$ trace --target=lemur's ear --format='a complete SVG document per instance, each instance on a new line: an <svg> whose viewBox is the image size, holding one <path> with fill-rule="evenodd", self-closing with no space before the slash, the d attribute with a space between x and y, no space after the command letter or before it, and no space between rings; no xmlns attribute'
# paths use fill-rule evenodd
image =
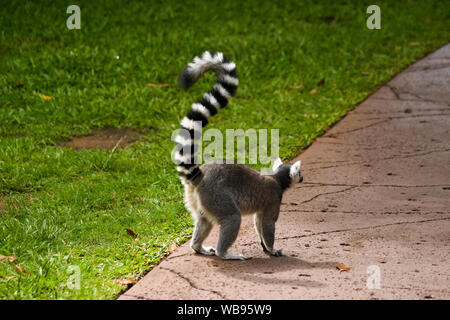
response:
<svg viewBox="0 0 450 320"><path fill-rule="evenodd" d="M300 170L301 165L301 161L300 160L296 162L290 167L290 176L291 178L297 175Z"/></svg>
<svg viewBox="0 0 450 320"><path fill-rule="evenodd" d="M283 164L282 160L279 158L277 158L274 163L272 169L273 173L276 173L281 165Z"/></svg>

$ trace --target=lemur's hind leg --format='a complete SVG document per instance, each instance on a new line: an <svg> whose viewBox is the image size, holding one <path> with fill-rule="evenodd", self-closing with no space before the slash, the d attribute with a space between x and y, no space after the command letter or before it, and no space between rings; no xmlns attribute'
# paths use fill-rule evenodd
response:
<svg viewBox="0 0 450 320"><path fill-rule="evenodd" d="M273 209L265 211L261 214L256 214L255 221L255 226L260 226L261 233L259 234L261 239L261 245L263 246L263 250L274 256L282 256L282 250L275 250L273 247L275 239L275 223L278 217L279 209Z"/></svg>
<svg viewBox="0 0 450 320"><path fill-rule="evenodd" d="M229 253L228 250L237 238L239 232L241 221L241 212L231 197L222 196L221 203L217 204L216 202L210 203L211 207L207 209L217 218L217 220L220 226L219 237L216 248L216 255L223 259L232 260L246 260L247 258L241 255Z"/></svg>
<svg viewBox="0 0 450 320"><path fill-rule="evenodd" d="M209 255L215 255L215 249L211 247L203 247L202 244L203 242L209 234L213 226L211 222L204 217L201 216L196 219L195 224L194 232L191 241L191 248L196 252L200 254Z"/></svg>
<svg viewBox="0 0 450 320"><path fill-rule="evenodd" d="M223 259L230 260L245 260L249 258L241 255L233 254L228 252L229 247L233 244L236 239L239 232L241 220L241 215L239 211L230 215L225 218L221 219L220 224L219 238L216 249L216 254Z"/></svg>

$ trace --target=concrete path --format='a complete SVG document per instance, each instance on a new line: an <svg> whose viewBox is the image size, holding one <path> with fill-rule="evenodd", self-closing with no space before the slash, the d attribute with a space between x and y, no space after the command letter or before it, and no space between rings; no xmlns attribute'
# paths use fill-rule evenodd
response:
<svg viewBox="0 0 450 320"><path fill-rule="evenodd" d="M247 261L223 261L216 257L207 257L194 254L186 243L158 265L140 281L119 298L122 299L450 299L450 43L405 70L365 101L300 155L305 182L285 195L277 226L275 247L283 249L284 257L269 257L263 253L254 230L251 217L245 219L233 250L254 258ZM214 246L217 238L217 227L205 243ZM351 270L339 272L337 266L341 262Z"/></svg>

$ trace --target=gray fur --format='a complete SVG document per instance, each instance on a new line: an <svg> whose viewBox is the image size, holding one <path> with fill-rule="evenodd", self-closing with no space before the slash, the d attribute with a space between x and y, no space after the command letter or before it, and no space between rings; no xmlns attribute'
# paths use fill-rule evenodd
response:
<svg viewBox="0 0 450 320"><path fill-rule="evenodd" d="M191 243L192 249L199 253L209 255L215 254L225 259L248 259L244 256L228 253L229 248L237 238L241 221L241 215L255 214L255 229L260 239L264 251L275 256L281 256L281 250L274 250L275 224L278 218L283 192L294 182L299 182L302 178L299 170L295 177L289 177L291 164L282 164L273 175L262 175L257 171L240 164L224 164L213 162L200 166L201 174L192 181L184 179L186 190L186 203L196 221L194 233ZM212 228L213 223L220 224L219 237L216 249L204 248L202 244Z"/></svg>

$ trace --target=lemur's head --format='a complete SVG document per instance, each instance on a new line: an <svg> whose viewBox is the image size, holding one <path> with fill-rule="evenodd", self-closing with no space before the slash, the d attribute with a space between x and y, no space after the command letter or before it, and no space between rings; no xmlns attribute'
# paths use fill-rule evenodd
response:
<svg viewBox="0 0 450 320"><path fill-rule="evenodd" d="M297 183L301 183L303 181L303 177L300 170L301 164L300 160L293 164L289 163L283 163L279 157L274 163L272 168L273 174L278 176L284 180L283 185L288 183L289 186Z"/></svg>

